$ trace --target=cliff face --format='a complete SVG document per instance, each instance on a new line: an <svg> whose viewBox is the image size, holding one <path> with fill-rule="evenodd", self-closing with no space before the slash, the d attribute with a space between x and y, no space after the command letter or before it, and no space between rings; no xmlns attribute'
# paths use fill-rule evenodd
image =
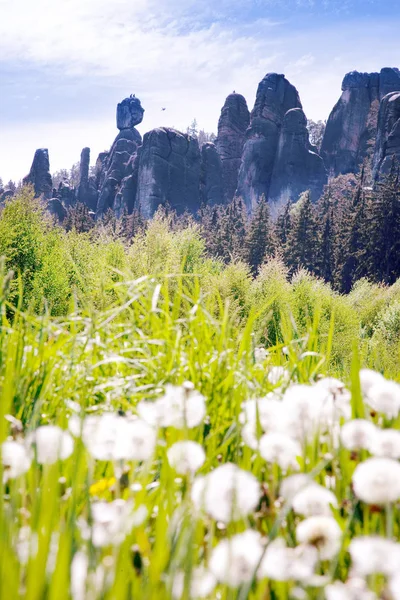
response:
<svg viewBox="0 0 400 600"><path fill-rule="evenodd" d="M138 168L136 202L136 207L146 219L151 217L160 205L168 205L179 214L187 211L195 213L200 206L200 149L196 139L188 135L169 128L159 128L146 133L143 140L143 144L138 153Z"/></svg>
<svg viewBox="0 0 400 600"><path fill-rule="evenodd" d="M322 158L316 153L316 149L310 145L306 117L302 109L296 108L288 111L285 115L279 139L269 193L269 199L272 211L276 213L279 208L290 199L295 200L306 190L310 190L312 200L316 202L322 193L323 187L327 182L327 174Z"/></svg>
<svg viewBox="0 0 400 600"><path fill-rule="evenodd" d="M386 173L390 170L393 159L400 161L400 91L387 94L381 102L378 120L378 127L374 157L373 172L374 179L378 180L380 176Z"/></svg>
<svg viewBox="0 0 400 600"><path fill-rule="evenodd" d="M356 71L347 74L343 80L341 97L333 109L329 117L321 149L321 153L329 174L335 176L341 174L357 172L367 153L368 149L367 144L370 133L368 130L369 120L374 103L378 103L390 92L400 90L400 70L392 68L383 68L380 73L360 73Z"/></svg>
<svg viewBox="0 0 400 600"><path fill-rule="evenodd" d="M250 125L246 135L238 181L237 195L241 196L249 212L253 210L259 198L263 195L268 198L281 129L286 112L293 108L302 108L298 93L295 87L288 82L284 75L269 73L261 82L258 87L255 105L251 114Z"/></svg>
<svg viewBox="0 0 400 600"><path fill-rule="evenodd" d="M35 194L37 197L41 196L48 200L52 195L52 180L49 168L49 155L47 149L42 148L36 150L29 174L23 179L23 184L32 184L34 188Z"/></svg>
<svg viewBox="0 0 400 600"><path fill-rule="evenodd" d="M221 160L224 202L228 202L233 199L237 186L239 172L245 139L246 132L250 122L250 115L245 98L241 94L233 93L228 96L222 109L220 118L218 124L218 135L215 145Z"/></svg>

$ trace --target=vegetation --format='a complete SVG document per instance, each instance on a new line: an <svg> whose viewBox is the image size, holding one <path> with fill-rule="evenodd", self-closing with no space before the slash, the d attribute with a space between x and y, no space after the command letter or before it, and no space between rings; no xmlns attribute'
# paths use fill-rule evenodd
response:
<svg viewBox="0 0 400 600"><path fill-rule="evenodd" d="M238 221L229 242L242 239L251 267L240 254L212 258L201 225L160 212L146 227L138 222L133 239L125 237L123 224L111 219L79 234L71 217L69 231L54 224L27 187L7 203L0 216L0 255L5 256L0 271L0 482L0 596L33 600L70 598L74 600L147 598L284 599L301 594L314 599L351 587L339 588L353 574L378 595L387 595L397 584L393 564L397 565L399 528L398 441L385 442L399 426L400 386L383 378L397 379L400 347L400 288L360 279L345 296L306 270L287 265L267 244L263 261L254 249L271 227L267 207L260 203L258 226L241 225L243 213L239 200L225 216ZM311 208L306 197L291 217L297 224L289 233L300 243ZM363 561L372 542L365 535L381 536L375 565ZM365 441L356 446L357 418L364 418ZM360 367L372 368L379 372L359 371ZM383 472L385 485L376 485ZM301 482L289 476L303 474Z"/></svg>

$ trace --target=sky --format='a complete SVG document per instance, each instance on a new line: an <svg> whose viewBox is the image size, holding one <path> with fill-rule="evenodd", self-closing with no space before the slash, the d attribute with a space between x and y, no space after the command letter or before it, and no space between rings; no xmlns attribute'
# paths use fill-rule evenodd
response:
<svg viewBox="0 0 400 600"><path fill-rule="evenodd" d="M78 160L83 146L90 146L92 165L100 151L108 149L117 133L115 115L117 103L132 93L141 99L145 112L143 123L138 128L142 134L155 127L168 126L183 130L196 118L200 128L216 133L219 114L226 96L234 90L245 95L250 109L253 107L258 84L268 71L282 73L298 88L306 116L315 120L326 119L340 95L341 82L345 73L355 70L372 72L387 66L400 68L400 0L0 0L0 176L6 183L9 179L18 180L28 173L36 147L49 148L51 172L69 167Z"/></svg>

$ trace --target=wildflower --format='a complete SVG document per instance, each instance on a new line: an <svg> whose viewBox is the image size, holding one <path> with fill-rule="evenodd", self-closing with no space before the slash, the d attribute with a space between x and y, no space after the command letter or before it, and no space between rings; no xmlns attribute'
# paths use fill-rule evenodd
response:
<svg viewBox="0 0 400 600"><path fill-rule="evenodd" d="M294 474L287 477L282 481L280 489L280 494L285 501L291 501L297 493L304 489L311 483L312 483L309 476L300 472L299 474Z"/></svg>
<svg viewBox="0 0 400 600"><path fill-rule="evenodd" d="M257 479L250 473L239 468L235 464L228 463L217 468L206 476L200 478L196 478L192 490L192 501L198 509L203 509L214 519L225 523L239 519L254 511L259 501L260 495L260 488Z"/></svg>
<svg viewBox="0 0 400 600"><path fill-rule="evenodd" d="M29 470L31 463L31 459L26 447L21 443L14 441L7 441L2 444L1 449L3 468L3 476L5 481L16 478L25 473Z"/></svg>
<svg viewBox="0 0 400 600"><path fill-rule="evenodd" d="M395 575L397 571L400 560L400 544L388 539L375 536L364 536L355 538L351 542L349 548L354 573L360 577L367 577L374 574L382 574L388 576Z"/></svg>
<svg viewBox="0 0 400 600"><path fill-rule="evenodd" d="M377 430L377 432L369 447L369 450L374 456L385 457L396 459L400 459L400 431L392 429L386 429L384 430Z"/></svg>
<svg viewBox="0 0 400 600"><path fill-rule="evenodd" d="M176 442L167 452L168 460L171 466L180 474L194 473L202 466L205 460L205 453L203 447L198 443L191 441Z"/></svg>
<svg viewBox="0 0 400 600"><path fill-rule="evenodd" d="M282 381L288 381L290 377L289 373L284 367L280 366L273 366L269 368L268 376L268 380L272 385L276 385Z"/></svg>
<svg viewBox="0 0 400 600"><path fill-rule="evenodd" d="M317 390L320 395L321 407L321 415L324 422L328 424L333 423L342 417L347 420L351 418L351 393L339 379L328 377L319 380L314 386L314 390Z"/></svg>
<svg viewBox="0 0 400 600"><path fill-rule="evenodd" d="M71 581L70 586L71 596L73 600L85 600L86 596L86 581L88 573L89 561L87 554L82 551L77 551L74 556L71 565Z"/></svg>
<svg viewBox="0 0 400 600"><path fill-rule="evenodd" d="M139 526L147 516L147 511L145 507L141 506L134 512L132 502L119 499L112 502L99 501L92 504L91 509L93 524L92 522L91 535L92 542L95 547L102 547L110 545L119 545L124 540L126 535L135 527Z"/></svg>
<svg viewBox="0 0 400 600"><path fill-rule="evenodd" d="M342 426L340 435L343 446L349 450L353 451L363 449L369 449L378 431L376 427L372 422L362 419L355 419L346 423Z"/></svg>
<svg viewBox="0 0 400 600"><path fill-rule="evenodd" d="M153 403L141 401L137 407L139 415L153 425L155 424L161 427L174 427L178 429L197 427L203 420L206 413L204 397L197 391L193 389L193 384L187 382L181 386L165 385L165 395Z"/></svg>
<svg viewBox="0 0 400 600"><path fill-rule="evenodd" d="M282 411L281 430L291 437L301 442L319 433L321 425L321 397L317 389L312 386L296 384L289 387L285 393L282 402Z"/></svg>
<svg viewBox="0 0 400 600"><path fill-rule="evenodd" d="M92 456L98 460L136 460L140 461L147 460L153 455L156 443L156 432L151 426L141 419L130 419L111 413L106 413L102 415L91 415L84 420L82 434L82 438L88 450Z"/></svg>
<svg viewBox="0 0 400 600"><path fill-rule="evenodd" d="M354 472L352 480L354 491L357 497L368 504L381 505L394 502L400 498L400 464L395 460L388 458L378 458L372 457L357 466Z"/></svg>
<svg viewBox="0 0 400 600"><path fill-rule="evenodd" d="M362 392L364 397L368 397L369 393L373 386L381 383L385 381L385 378L379 373L370 369L361 369L359 373L360 383Z"/></svg>
<svg viewBox="0 0 400 600"><path fill-rule="evenodd" d="M190 582L190 598L204 598L210 596L216 585L216 580L213 574L208 570L203 567L195 567L191 573ZM174 574L172 589L172 596L175 598L181 598L184 592L185 574L182 570Z"/></svg>
<svg viewBox="0 0 400 600"><path fill-rule="evenodd" d="M365 399L366 403L375 411L383 414L390 419L397 417L400 409L400 385L394 382L383 379L383 381L377 383L370 388Z"/></svg>
<svg viewBox="0 0 400 600"><path fill-rule="evenodd" d="M307 580L313 576L316 564L318 560L318 553L315 547L311 546L300 545L295 548L288 548L285 542L282 538L278 538L268 546L262 560L260 567L259 577L267 577L270 579L278 581L291 581L289 580L303 581Z"/></svg>
<svg viewBox="0 0 400 600"><path fill-rule="evenodd" d="M291 467L294 468L299 467L296 458L301 455L301 449L299 444L288 436L281 433L270 433L264 435L260 440L260 454L268 463L277 463L284 471Z"/></svg>
<svg viewBox="0 0 400 600"><path fill-rule="evenodd" d="M73 439L69 433L56 426L48 425L38 427L34 432L33 432L27 436L27 442L36 445L36 459L39 464L52 464L59 460L65 460L73 453Z"/></svg>
<svg viewBox="0 0 400 600"><path fill-rule="evenodd" d="M292 501L293 510L298 514L308 517L316 515L331 515L331 506L337 508L338 505L336 497L331 491L315 483L311 483L295 495Z"/></svg>
<svg viewBox="0 0 400 600"><path fill-rule="evenodd" d="M242 431L242 437L246 445L255 450L259 448L259 440L260 434L277 430L280 425L282 404L275 392L270 392L265 398L248 400L242 404L242 411L239 417L239 421L243 424Z"/></svg>
<svg viewBox="0 0 400 600"><path fill-rule="evenodd" d="M256 364L257 363L262 363L265 361L269 354L265 348L261 347L257 347L254 351L254 356Z"/></svg>
<svg viewBox="0 0 400 600"><path fill-rule="evenodd" d="M32 531L30 527L24 526L19 529L18 536L15 544L15 548L19 561L21 565L27 565L30 559L36 556L38 551L38 537L37 533Z"/></svg>
<svg viewBox="0 0 400 600"><path fill-rule="evenodd" d="M345 583L338 581L335 582L326 586L325 593L326 600L376 600L377 598L376 594L368 589L367 583L363 579L354 577L350 579Z"/></svg>
<svg viewBox="0 0 400 600"><path fill-rule="evenodd" d="M297 540L301 543L313 546L317 548L321 560L330 560L337 554L340 549L342 532L335 519L329 516L312 516L299 523L296 529Z"/></svg>
<svg viewBox="0 0 400 600"><path fill-rule="evenodd" d="M219 582L227 585L232 588L239 587L241 584L250 582L255 574L258 565L263 553L262 539L259 533L251 530L248 530L229 539L222 540L213 550L210 559L209 566L210 570Z"/></svg>

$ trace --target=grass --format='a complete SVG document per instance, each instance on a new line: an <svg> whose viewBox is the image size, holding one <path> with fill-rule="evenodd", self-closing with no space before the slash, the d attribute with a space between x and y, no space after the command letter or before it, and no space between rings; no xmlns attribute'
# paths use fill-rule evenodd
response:
<svg viewBox="0 0 400 600"><path fill-rule="evenodd" d="M386 420L370 414L362 399L359 378L360 366L374 367L392 379L397 376L399 352L397 288L381 288L362 281L348 297L335 294L323 283L300 271L290 283L279 261L269 261L253 281L244 264L225 266L206 258L197 228L171 233L166 222L157 221L127 249L105 235L92 250L86 236L60 234L57 244L70 279L63 277L61 289L68 294L68 308L59 315L33 295L39 287L31 270L28 290L24 290L25 278L9 275L3 263L0 274L0 441L25 439L41 425L56 424L65 430L77 405L82 415L121 411L134 414L139 401L159 399L167 383L179 385L188 380L205 396L207 416L197 428L180 430L170 427L159 431L155 453L151 460L118 462L94 460L80 439L76 439L71 457L48 465L39 465L35 457L28 472L13 480L0 475L0 598L126 600L131 598L170 599L175 575L182 570L186 575L182 599L191 597L189 590L194 566L207 563L217 542L250 528L259 532L270 542L280 536L291 546L296 545L296 526L301 519L280 498L279 489L285 474L278 465L269 463L243 443L240 415L244 401L263 397L277 387L269 376L272 366L285 366L291 382L310 384L327 375L341 378L351 391L353 417L365 416L381 426L399 428L399 419ZM351 569L348 547L351 539L364 533L399 538L399 509L396 503L390 511L365 505L355 498L350 481L356 465L367 457L366 451L354 454L321 435L305 445L298 467L324 486L330 481L339 506L332 512L343 533L341 547L334 560L318 562L317 573L328 580L346 580ZM187 438L202 445L207 457L198 474L205 474L228 461L253 474L260 485L260 502L252 514L233 523L222 523L194 512L190 497L192 478L176 474L165 455L173 443ZM98 548L83 533L82 522L93 524L92 504L100 499L109 502L119 498L132 501L136 509L145 505L148 516L116 544ZM256 600L288 598L300 590L296 583L252 579L237 589L220 583L209 597L227 600L250 598ZM88 556L87 595L71 594L71 564L78 551ZM380 595L388 584L381 574L368 579L369 586ZM307 598L324 598L323 587L303 586ZM269 351L262 363L256 361L256 348L262 345Z"/></svg>

